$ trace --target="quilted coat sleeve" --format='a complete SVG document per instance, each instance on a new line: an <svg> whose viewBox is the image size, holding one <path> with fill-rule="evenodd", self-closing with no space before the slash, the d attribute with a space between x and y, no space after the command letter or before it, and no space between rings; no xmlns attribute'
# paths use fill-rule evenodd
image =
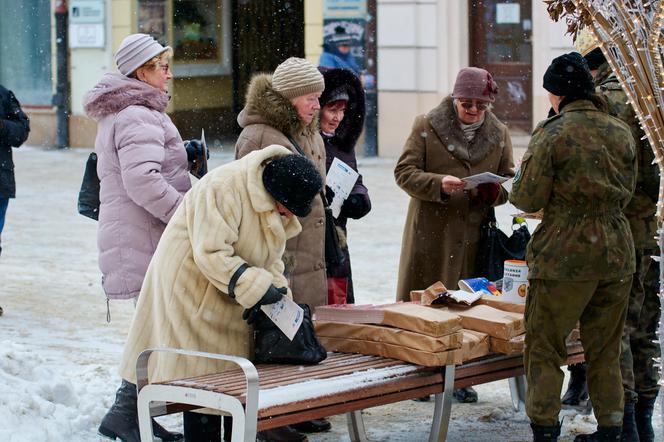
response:
<svg viewBox="0 0 664 442"><path fill-rule="evenodd" d="M178 191L165 180L161 173L162 164L165 157L165 132L158 114L145 108L137 106L133 106L117 114L115 125L115 143L117 147L122 179L128 195L131 200L165 223L167 223L179 205L183 197Z"/></svg>
<svg viewBox="0 0 664 442"><path fill-rule="evenodd" d="M237 255L233 246L238 240L244 204L250 204L242 200L239 192L228 189L222 192L215 190L217 186L198 186L198 191L191 194L185 206L189 234L195 263L200 270L211 283L224 293L228 293L228 285L233 274L246 261ZM273 282L274 276L268 269L250 266L238 280L235 289L235 300L245 308L249 308L256 304L265 293Z"/></svg>

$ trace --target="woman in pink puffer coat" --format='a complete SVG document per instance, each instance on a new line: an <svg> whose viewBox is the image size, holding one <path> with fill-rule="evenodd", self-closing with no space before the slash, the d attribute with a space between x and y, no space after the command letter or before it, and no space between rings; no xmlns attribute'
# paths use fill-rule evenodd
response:
<svg viewBox="0 0 664 442"><path fill-rule="evenodd" d="M179 132L165 112L169 100L168 82L172 77L168 62L173 50L163 46L147 34L131 34L123 40L115 56L119 73L106 73L100 81L84 98L84 107L87 115L97 121L97 134L95 145L97 156L97 172L100 179L100 201L98 235L99 263L102 274L102 285L108 299L135 299L139 294L147 269L164 229L191 186L188 156ZM130 442L140 442L137 418L137 386L124 380L116 393L115 402L103 418L98 431L103 437ZM183 434L170 432L152 420L154 434L163 441L179 441Z"/></svg>
<svg viewBox="0 0 664 442"><path fill-rule="evenodd" d="M83 98L86 114L98 122L95 149L98 156L97 171L101 182L98 236L99 262L104 290L108 299L125 299L138 297L149 263L167 223L182 200L184 193L191 187L188 171L187 153L177 129L165 112L169 100L168 83L171 76L168 62L172 51L145 34L132 34L123 41L116 55L119 73L106 73L97 85Z"/></svg>

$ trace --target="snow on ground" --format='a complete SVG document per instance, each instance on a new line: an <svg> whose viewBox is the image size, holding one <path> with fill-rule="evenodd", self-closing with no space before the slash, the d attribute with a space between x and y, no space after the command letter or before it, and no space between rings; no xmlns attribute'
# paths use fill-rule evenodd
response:
<svg viewBox="0 0 664 442"><path fill-rule="evenodd" d="M111 302L111 323L106 323L106 303L100 284L95 241L96 223L76 213L76 199L88 150L80 149L61 151L25 147L15 151L18 197L10 202L2 243L3 253L0 259L0 304L6 312L0 319L0 440L14 442L81 442L95 440L98 423L114 399L114 393L120 381L116 369L133 311L133 302ZM394 300L402 229L409 198L395 186L392 173L395 159L363 159L360 166L373 201L373 211L361 221L350 221L349 238L358 303L382 303ZM476 404L454 404L448 441L526 441L531 439L527 416L512 409L507 380L476 387L481 400ZM365 421L369 436L373 441L426 441L434 403L406 402L365 410ZM591 417L567 411L561 440L572 440L575 434L593 430L596 421ZM332 432L308 437L313 442L348 441L344 416L334 416ZM514 208L505 206L498 209L498 221L507 231ZM212 153L211 167L221 164L232 158L228 148ZM181 429L181 418L174 416L161 420L171 429ZM659 436L661 432L661 419L655 419ZM524 150L517 150L517 158Z"/></svg>

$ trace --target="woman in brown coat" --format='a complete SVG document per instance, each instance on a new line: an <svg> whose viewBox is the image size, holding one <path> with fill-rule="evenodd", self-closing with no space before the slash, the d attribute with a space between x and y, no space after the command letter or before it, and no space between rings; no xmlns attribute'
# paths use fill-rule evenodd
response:
<svg viewBox="0 0 664 442"><path fill-rule="evenodd" d="M410 135L395 169L395 181L411 197L403 235L396 300L410 301L410 290L423 289L440 280L447 288L456 289L459 279L478 276L474 271L481 225L490 207L507 202L507 191L498 184L482 184L472 190L464 190L463 178L483 172L512 177L514 170L511 139L507 127L498 120L488 108L497 93L497 86L488 72L479 68L463 68L458 74L453 93L427 114L416 118ZM454 394L463 402L477 401L476 393L469 389Z"/></svg>
<svg viewBox="0 0 664 442"><path fill-rule="evenodd" d="M409 301L410 290L423 289L439 280L449 289L456 289L459 279L476 276L474 270L481 223L490 207L507 202L507 191L498 184L484 184L475 189L464 190L463 178L483 172L512 177L514 173L511 141L507 127L498 120L488 108L488 104L493 102L497 87L490 74L480 68L464 68L458 74L453 93L427 114L417 117L395 170L396 182L411 198L403 237L398 281L397 300Z"/></svg>

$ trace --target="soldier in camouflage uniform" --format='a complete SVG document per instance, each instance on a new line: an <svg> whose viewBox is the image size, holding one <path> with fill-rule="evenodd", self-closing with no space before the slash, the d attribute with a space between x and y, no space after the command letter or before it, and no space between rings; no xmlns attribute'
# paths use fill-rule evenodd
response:
<svg viewBox="0 0 664 442"><path fill-rule="evenodd" d="M659 169L653 162L654 154L649 144L625 93L602 52L588 32L582 32L576 40L577 47L588 63L596 88L596 93L607 99L610 114L628 124L635 141L638 166L637 184L635 192L624 212L630 224L636 253L635 270L631 289L625 326L622 339L621 368L625 398L622 439L628 441L654 442L654 433L651 421L654 404L659 391L659 374L654 360L660 357L660 348L657 342L657 329L660 315L659 288L659 269L650 257L659 254L655 238L657 226L655 217L659 186ZM571 370L570 386L578 386L585 382L585 370ZM574 392L571 387L564 397L572 396Z"/></svg>
<svg viewBox="0 0 664 442"><path fill-rule="evenodd" d="M593 82L585 60L576 52L555 58L544 75L544 84L557 115L540 123L534 132L513 185L509 200L520 209L531 212L543 209L543 220L537 228L527 249L530 289L526 307L526 342L524 355L527 383L526 411L530 419L535 441L556 441L560 433L558 414L561 406L560 393L564 376L560 367L566 359L566 338L578 321L588 366L589 386L599 430L594 434L577 436L577 441L620 440L623 411L623 398L619 363L620 345L634 266L634 248L629 224L623 212L630 200L636 184L636 157L633 138L627 125L597 108L602 102L593 92Z"/></svg>

